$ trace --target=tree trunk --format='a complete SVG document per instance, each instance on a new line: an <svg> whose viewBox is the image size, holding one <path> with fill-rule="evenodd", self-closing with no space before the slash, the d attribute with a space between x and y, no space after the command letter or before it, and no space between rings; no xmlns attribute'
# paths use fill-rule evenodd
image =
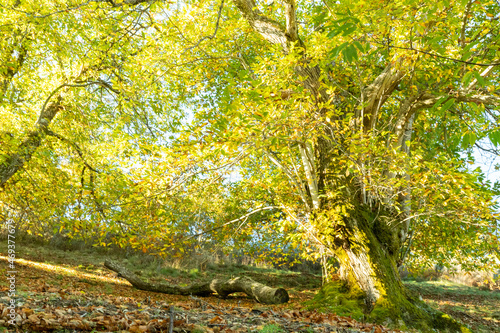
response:
<svg viewBox="0 0 500 333"><path fill-rule="evenodd" d="M210 282L183 287L177 286L173 286L163 283L149 283L142 280L135 274L119 264L110 260L105 260L104 266L118 273L131 283L136 288L142 290L177 295L185 295L208 296L214 293L218 294L225 299L230 293L243 292L260 303L267 304L279 304L288 302L289 296L286 290L282 288L272 288L259 283L247 277L239 277L224 281L215 279Z"/></svg>
<svg viewBox="0 0 500 333"><path fill-rule="evenodd" d="M324 285L314 301L327 305L331 311L348 313L357 319L363 319L383 324L391 324L404 329L406 325L426 331L434 328L447 329L453 332L462 332L467 329L446 315L429 307L406 289L402 282L397 269L396 262L401 244L398 234L398 221L388 212L372 212L361 206L355 206L356 208L346 212L339 223L339 214L333 219L335 227L330 235L323 235L338 259L340 266L339 275L341 279ZM324 217L329 216L332 224L332 216L331 212L318 215L318 223L325 224Z"/></svg>

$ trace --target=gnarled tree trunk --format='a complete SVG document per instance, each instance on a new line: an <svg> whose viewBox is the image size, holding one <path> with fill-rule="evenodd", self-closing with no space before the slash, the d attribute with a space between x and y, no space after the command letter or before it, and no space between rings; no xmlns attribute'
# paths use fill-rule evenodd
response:
<svg viewBox="0 0 500 333"><path fill-rule="evenodd" d="M326 216L330 217L329 223L340 226L332 230L331 234L322 234L323 238L337 258L340 265L340 280L329 283L324 286L315 299L319 302L327 301L332 309L344 307L349 300L349 309L354 316L357 314L370 321L385 324L392 324L401 328L408 326L416 327L424 331L430 330L434 328L445 328L455 332L461 332L463 327L448 316L427 306L414 295L403 285L397 269L397 261L401 244L397 228L390 221L394 221L394 217L388 212L373 212L362 205L353 205L354 208L338 215L332 219L331 213L318 214L319 223L329 222L324 220Z"/></svg>
<svg viewBox="0 0 500 333"><path fill-rule="evenodd" d="M461 326L447 316L431 309L410 294L403 285L398 273L396 264L401 247L408 234L410 218L409 206L410 192L405 190L398 200L393 199L393 193L388 193L387 198L368 198L362 179L353 178L343 184L331 185L346 175L346 170L331 169L331 160L338 158L351 161L355 156L349 154L349 138L337 132L339 127L334 126L323 133L298 144L303 163L303 168L308 184L308 199L299 187L297 179L273 156L268 156L272 162L282 169L296 189L305 205L306 214L322 242L321 246L328 248L339 260L341 277L340 288L324 287L320 294L324 294L331 290L343 293L343 297L326 297L332 304L346 297L358 301L358 306L366 318L381 322L390 319L401 326L408 325L425 329L445 327L454 331L462 331ZM302 59L294 68L297 78L311 94L311 119L326 116L326 105L335 104L336 111L331 120L351 127L346 132L352 131L362 138L371 136L377 125L383 105L391 97L402 81L413 69L412 64L404 63L403 58L388 62L372 82L364 82L360 86L360 104L347 106L335 94L329 95L322 83L328 75L317 66L310 65L305 44L299 37L295 0L282 0L285 25L264 15L258 8L256 0L232 0L254 31L271 44L279 45L286 54L299 47ZM431 107L441 97L423 94L407 96L401 103L398 114L390 129L393 142L388 142L390 151L408 152L405 142L411 139L412 125L416 113L419 109ZM398 207L403 214L396 215L391 212L371 212L368 202L373 206ZM387 179L397 177L387 169ZM350 120L341 118L350 113L355 114ZM358 161L359 167L364 168L363 163ZM387 160L387 167L393 162ZM331 195L339 197L331 200ZM323 124L328 127L329 120ZM312 150L311 143L316 146Z"/></svg>

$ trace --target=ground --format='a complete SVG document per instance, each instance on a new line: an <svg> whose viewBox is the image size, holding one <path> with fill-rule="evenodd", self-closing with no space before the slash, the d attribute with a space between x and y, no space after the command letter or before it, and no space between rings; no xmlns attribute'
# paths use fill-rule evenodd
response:
<svg viewBox="0 0 500 333"><path fill-rule="evenodd" d="M473 332L500 332L500 290L491 291L489 290L481 290L475 287L471 287L456 283L444 280L439 280L435 281L405 281L407 287L418 292L426 303L455 318L460 320L467 325L472 328Z"/></svg>
<svg viewBox="0 0 500 333"><path fill-rule="evenodd" d="M16 281L17 305L16 322L20 324L20 331L54 331L58 332L91 331L167 332L170 325L170 316L174 318L174 332L344 332L399 332L386 327L358 322L350 318L333 314L307 310L306 302L312 298L321 285L321 278L316 275L237 265L209 265L203 273L196 269L175 269L139 254L125 259L115 254L113 259L120 260L130 268L141 274L141 278L185 285L215 278L229 278L240 275L245 275L273 287L282 286L290 292L291 302L281 305L265 306L257 303L242 294L236 294L226 299L211 297L174 296L136 290L130 284L102 266L105 255L92 250L74 251L64 251L32 244L16 244ZM500 293L443 282L413 282L408 282L409 287L418 291L427 302L469 325L474 332L500 332ZM8 325L8 299L9 284L5 278L0 283L0 330L14 332L14 328ZM0 275L5 277L10 270L6 256L7 243L0 241Z"/></svg>

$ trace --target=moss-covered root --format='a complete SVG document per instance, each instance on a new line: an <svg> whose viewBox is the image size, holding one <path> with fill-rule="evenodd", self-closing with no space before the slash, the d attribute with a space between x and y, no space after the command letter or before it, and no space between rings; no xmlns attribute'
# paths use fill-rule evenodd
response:
<svg viewBox="0 0 500 333"><path fill-rule="evenodd" d="M416 298L406 295L399 300L395 301L391 301L386 298L382 297L378 300L370 313L365 313L365 303L363 295L350 289L345 282L338 280L324 285L314 299L306 303L309 309L316 309L335 313L339 315L352 317L353 319L366 321L381 324L400 329L415 328L423 332L452 332L466 333L471 331L469 329L447 315L432 308Z"/></svg>

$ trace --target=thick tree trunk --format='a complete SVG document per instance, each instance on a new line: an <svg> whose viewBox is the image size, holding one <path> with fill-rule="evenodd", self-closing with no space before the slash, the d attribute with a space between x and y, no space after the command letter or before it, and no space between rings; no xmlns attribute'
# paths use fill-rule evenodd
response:
<svg viewBox="0 0 500 333"><path fill-rule="evenodd" d="M354 316L379 323L390 324L403 328L407 325L426 331L436 328L445 328L453 332L462 332L465 328L446 315L430 308L407 290L403 284L398 272L396 263L401 243L398 234L397 222L394 222L394 217L380 212L374 213L358 205L355 209L343 215L343 222L340 227L334 228L335 232L326 236L333 240L329 243L337 257L340 265L340 280L324 285L317 297L317 301L329 303L332 310L336 312L336 307L346 310L346 303L351 307L347 310ZM336 218L334 224L339 225Z"/></svg>
<svg viewBox="0 0 500 333"><path fill-rule="evenodd" d="M264 304L279 304L288 302L289 296L286 290L282 288L272 288L261 284L247 277L239 277L224 281L216 279L206 283L183 287L177 286L173 286L163 283L148 283L143 281L135 274L119 264L110 260L105 260L104 266L120 274L134 286L138 289L155 292L177 295L186 295L207 296L216 293L223 297L227 297L230 293L243 292L257 301Z"/></svg>
<svg viewBox="0 0 500 333"><path fill-rule="evenodd" d="M353 183L361 184L361 188L356 188L348 193L339 194L343 198L337 198L341 205L329 201L330 195L336 196L337 189L330 184L327 174L345 174L337 169L329 171L333 150L339 149L329 147L329 142L318 135L317 142L316 184L311 174L308 178L310 188L318 191L311 198L313 205L307 211L312 213L312 223L317 224L316 229L321 242L320 246L327 246L337 256L340 263L341 283L340 288L332 288L327 283L318 296L325 296L326 303L341 303L347 299L351 300L339 305L353 304L352 299L357 301L362 315L368 319L383 322L389 318L397 325L419 327L426 331L435 328L447 328L453 331L468 331L448 317L425 306L423 302L411 296L402 283L396 267L397 256L409 226L409 220L400 219L395 221L395 216L375 214L361 206L358 202L366 202L366 195L361 181L351 182L343 187L351 187ZM317 106L329 103L330 97L321 86L321 70L317 67L309 66L304 44L299 37L295 11L296 5L295 0L284 0L286 27L261 13L255 0L232 0L252 28L266 40L275 45L280 45L286 54L291 50L291 45L303 47L303 62L294 68L296 73L315 101ZM366 134L376 128L379 112L410 69L402 65L402 58L388 64L372 83L362 89L362 108L357 107L353 108L358 121L352 123L362 125L357 129ZM398 117L395 132L398 138L404 137L403 133L407 130L411 131L411 119L417 109L434 105L436 100L428 99L424 102L415 100L402 109ZM399 200L406 218L409 213L409 195ZM353 199L346 203L354 193L363 193L363 200ZM311 173L311 169L305 160L304 167L305 173ZM332 141L337 145L344 139L340 135ZM338 213L350 205L350 213L344 214ZM326 295L330 292L341 293L345 295ZM287 173L286 168L273 161L277 165ZM307 199L303 199L307 208ZM302 156L306 156L304 149Z"/></svg>

